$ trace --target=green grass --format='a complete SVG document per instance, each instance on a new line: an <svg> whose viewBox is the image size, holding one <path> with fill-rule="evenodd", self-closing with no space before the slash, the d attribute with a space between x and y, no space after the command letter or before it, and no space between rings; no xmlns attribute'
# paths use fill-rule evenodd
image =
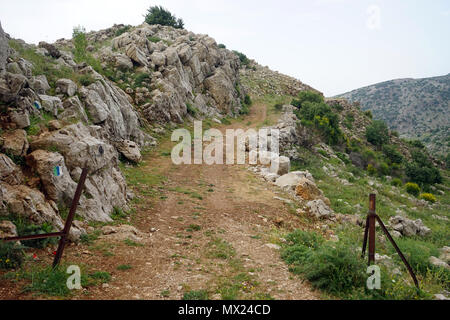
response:
<svg viewBox="0 0 450 320"><path fill-rule="evenodd" d="M207 253L207 257L226 260L231 258L235 255L235 251L231 244L230 244L224 240L219 238L214 238L213 240L209 242L207 246L208 250Z"/></svg>
<svg viewBox="0 0 450 320"><path fill-rule="evenodd" d="M142 247L145 245L136 242L132 240L128 239L126 239L122 242L128 246L133 247Z"/></svg>
<svg viewBox="0 0 450 320"><path fill-rule="evenodd" d="M183 298L183 300L208 300L208 292L205 290L192 291L194 290L184 293Z"/></svg>
<svg viewBox="0 0 450 320"><path fill-rule="evenodd" d="M119 265L116 269L120 271L124 271L131 270L133 267L130 265L127 264L123 265Z"/></svg>

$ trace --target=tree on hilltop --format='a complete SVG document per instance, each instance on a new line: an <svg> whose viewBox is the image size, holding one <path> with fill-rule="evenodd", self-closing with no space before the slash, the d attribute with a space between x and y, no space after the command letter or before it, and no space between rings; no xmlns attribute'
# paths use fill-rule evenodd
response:
<svg viewBox="0 0 450 320"><path fill-rule="evenodd" d="M166 26L170 26L179 29L184 29L184 23L182 19L175 16L169 11L161 6L151 6L148 10L145 16L145 22L151 25L155 25L157 24Z"/></svg>

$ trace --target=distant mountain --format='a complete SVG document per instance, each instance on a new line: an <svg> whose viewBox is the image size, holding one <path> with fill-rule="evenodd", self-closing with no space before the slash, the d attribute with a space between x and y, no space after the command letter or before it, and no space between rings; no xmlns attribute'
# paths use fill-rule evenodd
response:
<svg viewBox="0 0 450 320"><path fill-rule="evenodd" d="M338 96L348 99L353 102L360 102L362 109L372 111L374 118L383 120L394 130L398 131L402 137L421 140L434 154L448 154L450 143L449 131L450 115L450 74L443 76L419 79L401 79L384 82L355 90Z"/></svg>

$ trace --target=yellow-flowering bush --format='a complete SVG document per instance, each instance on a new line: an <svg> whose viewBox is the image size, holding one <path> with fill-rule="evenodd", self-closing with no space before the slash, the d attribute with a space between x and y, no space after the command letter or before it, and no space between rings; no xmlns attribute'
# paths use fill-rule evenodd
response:
<svg viewBox="0 0 450 320"><path fill-rule="evenodd" d="M424 193L420 195L420 199L422 199L432 203L435 203L437 200L435 196L433 194L429 193Z"/></svg>

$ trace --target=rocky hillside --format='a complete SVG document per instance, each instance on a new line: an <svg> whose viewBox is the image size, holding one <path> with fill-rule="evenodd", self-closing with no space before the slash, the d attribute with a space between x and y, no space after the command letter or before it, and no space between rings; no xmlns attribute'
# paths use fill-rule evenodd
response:
<svg viewBox="0 0 450 320"><path fill-rule="evenodd" d="M1 108L0 151L0 192L1 214L27 218L36 224L50 223L56 230L62 227L62 215L70 205L82 168L87 166L90 172L78 213L82 221L110 221L113 210L127 210L127 201L133 197L118 166L120 157L136 163L141 159L140 148L156 145L156 140L152 136L162 133L166 125L183 123L186 119L211 117L220 118L239 114L245 91L239 88L239 58L229 50L219 48L213 38L174 28L144 24L138 27L118 26L84 35L87 45L81 48L82 57L76 55L80 50L74 40L59 40L54 44L40 43L38 47L11 38L0 29L0 104ZM71 236L76 240L84 231L82 223L78 220ZM55 175L54 170L57 166L61 174Z"/></svg>
<svg viewBox="0 0 450 320"><path fill-rule="evenodd" d="M343 94L339 96L354 102L360 102L363 109L373 111L374 118L383 120L389 125L391 129L398 131L402 137L421 140L436 154L446 155L449 150L449 127L450 123L447 115L450 111L450 74L444 76L420 79L401 79L384 82L359 89Z"/></svg>

